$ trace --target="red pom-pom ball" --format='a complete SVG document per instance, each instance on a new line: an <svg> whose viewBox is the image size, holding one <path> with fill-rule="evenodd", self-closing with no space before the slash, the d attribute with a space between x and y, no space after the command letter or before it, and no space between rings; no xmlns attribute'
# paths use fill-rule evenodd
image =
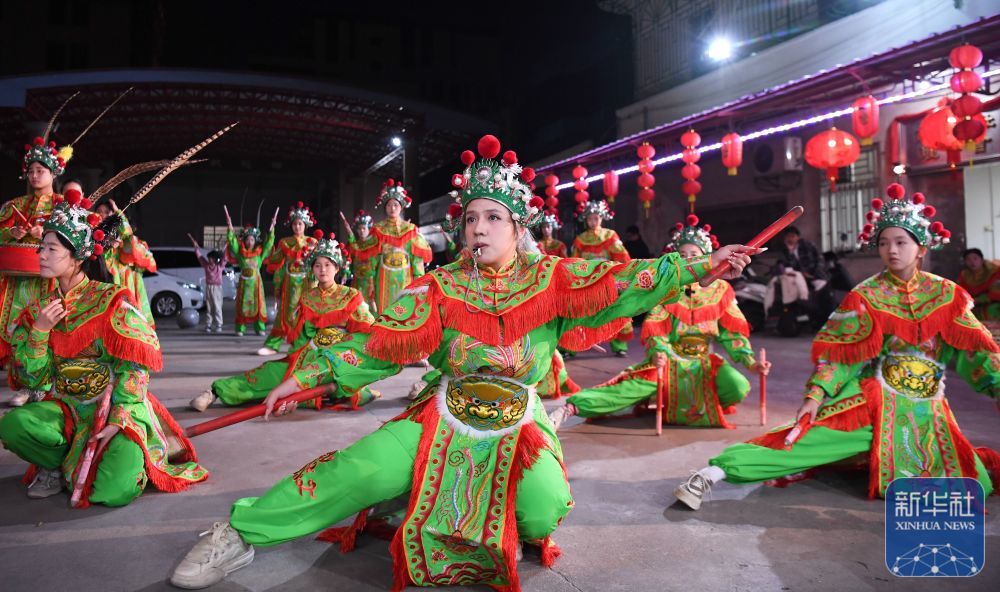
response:
<svg viewBox="0 0 1000 592"><path fill-rule="evenodd" d="M324 237L324 233L322 229L316 229L313 234L314 238L318 239L322 239Z"/></svg>
<svg viewBox="0 0 1000 592"><path fill-rule="evenodd" d="M468 166L472 165L475 160L475 154L470 150L466 150L461 153L460 157L461 161L464 165Z"/></svg>
<svg viewBox="0 0 1000 592"><path fill-rule="evenodd" d="M538 209L542 208L544 205L544 200L537 196L533 196L529 202L529 206Z"/></svg>
<svg viewBox="0 0 1000 592"><path fill-rule="evenodd" d="M39 145L39 146L44 144L44 140L40 137L35 137L33 141L34 146L35 145Z"/></svg>
<svg viewBox="0 0 1000 592"><path fill-rule="evenodd" d="M26 144L24 145L24 149L27 153L27 151L31 150L31 146L30 144Z"/></svg>
<svg viewBox="0 0 1000 592"><path fill-rule="evenodd" d="M477 148L480 155L485 158L494 158L499 154L501 147L499 139L492 135L487 134L480 139L477 145Z"/></svg>
<svg viewBox="0 0 1000 592"><path fill-rule="evenodd" d="M389 178L385 181L384 185L387 187L391 187L395 185L395 180L391 178Z"/></svg>
<svg viewBox="0 0 1000 592"><path fill-rule="evenodd" d="M912 202L915 204L921 204L925 202L925 198L924 194L918 192L913 194L912 198Z"/></svg>
<svg viewBox="0 0 1000 592"><path fill-rule="evenodd" d="M101 218L97 213L92 213L87 216L87 221L89 225L94 226L98 224L101 220Z"/></svg>
<svg viewBox="0 0 1000 592"><path fill-rule="evenodd" d="M93 254L96 255L102 255L104 251L104 247L100 244L96 244L94 247Z"/></svg>
<svg viewBox="0 0 1000 592"><path fill-rule="evenodd" d="M461 217L463 210L461 204L457 203L452 203L448 209L448 213L451 218L454 219Z"/></svg>
<svg viewBox="0 0 1000 592"><path fill-rule="evenodd" d="M509 166L514 165L517 161L517 156L515 152L511 150L508 150L503 153L502 159L503 163Z"/></svg>
<svg viewBox="0 0 1000 592"><path fill-rule="evenodd" d="M684 224L682 223L676 223L675 225L675 229L679 231L683 230L684 226Z"/></svg>
<svg viewBox="0 0 1000 592"><path fill-rule="evenodd" d="M301 209L302 208L304 207L304 203L302 201L298 201L297 204L297 208Z"/></svg>
<svg viewBox="0 0 1000 592"><path fill-rule="evenodd" d="M92 203L88 198L83 198L80 202L80 207L81 207L85 209L90 209L93 204Z"/></svg>
<svg viewBox="0 0 1000 592"><path fill-rule="evenodd" d="M939 234L944 228L943 222L936 221L931 224L929 228L932 233Z"/></svg>
<svg viewBox="0 0 1000 592"><path fill-rule="evenodd" d="M689 214L686 219L687 225L690 226L695 226L699 223L699 218L695 215L693 214Z"/></svg>
<svg viewBox="0 0 1000 592"><path fill-rule="evenodd" d="M530 167L527 167L522 170L521 176L524 181L528 183L532 182L536 178L536 173L534 169Z"/></svg>
<svg viewBox="0 0 1000 592"><path fill-rule="evenodd" d="M56 148L56 144L54 141L50 141L48 145L51 148Z"/></svg>
<svg viewBox="0 0 1000 592"><path fill-rule="evenodd" d="M875 210L879 210L883 207L884 203L881 199L877 198L874 198L871 203L871 207Z"/></svg>
<svg viewBox="0 0 1000 592"><path fill-rule="evenodd" d="M98 229L93 232L93 239L96 241L103 241L105 237L105 232L99 229Z"/></svg>
<svg viewBox="0 0 1000 592"><path fill-rule="evenodd" d="M905 194L905 190L901 184L897 183L891 183L887 188L886 192L887 196L893 199L901 199Z"/></svg>
<svg viewBox="0 0 1000 592"><path fill-rule="evenodd" d="M945 229L938 234L943 238L949 238L951 237L951 233L949 230Z"/></svg>
<svg viewBox="0 0 1000 592"><path fill-rule="evenodd" d="M79 190L73 189L69 189L66 193L64 197L70 205L75 206L79 204L82 198L82 194Z"/></svg>
<svg viewBox="0 0 1000 592"><path fill-rule="evenodd" d="M874 230L874 226L871 224L865 224L863 227L863 233L869 234Z"/></svg>
<svg viewBox="0 0 1000 592"><path fill-rule="evenodd" d="M706 224L703 226L703 230L706 232L711 232L712 227L708 224Z"/></svg>
<svg viewBox="0 0 1000 592"><path fill-rule="evenodd" d="M936 209L934 206L928 205L923 208L923 214L927 217L932 217L936 215Z"/></svg>

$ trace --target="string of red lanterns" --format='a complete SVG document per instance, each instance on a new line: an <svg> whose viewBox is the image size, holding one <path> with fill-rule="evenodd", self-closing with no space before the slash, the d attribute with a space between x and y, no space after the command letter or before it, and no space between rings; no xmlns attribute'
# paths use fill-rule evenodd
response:
<svg viewBox="0 0 1000 592"><path fill-rule="evenodd" d="M637 179L637 183L640 189L638 191L638 198L642 204L647 218L649 217L649 211L652 202L655 196L655 192L652 188L655 184L655 178L651 173L655 169L655 165L652 160L655 155L655 149L648 142L644 142L637 149L639 175Z"/></svg>
<svg viewBox="0 0 1000 592"><path fill-rule="evenodd" d="M588 190L589 184L586 179L588 172L586 168L578 164L573 168L571 173L574 179L574 188L576 191L574 198L577 203L577 212L581 212L585 207L589 199L589 195Z"/></svg>
<svg viewBox="0 0 1000 592"><path fill-rule="evenodd" d="M544 190L545 195L547 196L545 202L550 213L557 214L559 201L557 196L559 192L557 186L559 182L559 178L554 174L549 174L545 176L544 181L546 186Z"/></svg>
<svg viewBox="0 0 1000 592"><path fill-rule="evenodd" d="M682 153L682 159L686 165L682 168L681 175L685 180L682 184L682 191L687 197L691 213L695 213L695 203L698 192L699 194L703 186L697 180L701 173L700 167L696 164L700 159L700 154L697 149L701 142L701 138L699 134L692 129L690 129L682 135L680 140L684 150Z"/></svg>
<svg viewBox="0 0 1000 592"><path fill-rule="evenodd" d="M985 123L978 120L975 116L980 115L982 104L980 100L970 93L978 91L982 86L983 82L981 77L973 69L981 63L983 58L982 50L970 44L966 44L954 48L949 54L949 63L958 70L951 78L950 83L951 88L962 95L952 103L951 108L957 120L952 133L957 140L964 143L966 151L974 151L976 143L982 140L976 140L985 130Z"/></svg>

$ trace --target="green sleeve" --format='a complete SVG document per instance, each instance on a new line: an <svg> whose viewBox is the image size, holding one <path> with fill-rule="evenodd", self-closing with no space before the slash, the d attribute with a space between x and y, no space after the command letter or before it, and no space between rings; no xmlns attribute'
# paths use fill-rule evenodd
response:
<svg viewBox="0 0 1000 592"><path fill-rule="evenodd" d="M14 355L17 361L15 365L18 382L30 390L48 390L51 386L52 378L55 370L54 357L49 346L49 332L20 326L15 331L12 337L12 343L14 347Z"/></svg>
<svg viewBox="0 0 1000 592"><path fill-rule="evenodd" d="M295 351L306 345L317 334L317 328L312 322L304 320L302 330L290 347L290 351Z"/></svg>
<svg viewBox="0 0 1000 592"><path fill-rule="evenodd" d="M749 369L755 363L756 359L752 348L749 339L743 335L739 333L731 331L720 325L717 340L733 361Z"/></svg>
<svg viewBox="0 0 1000 592"><path fill-rule="evenodd" d="M300 357L291 375L302 390L312 388L321 384L337 383L337 397L349 397L362 387L399 373L401 369L400 365L379 359L365 353L365 346L368 340L368 334L353 333L342 341L329 346L310 349Z"/></svg>
<svg viewBox="0 0 1000 592"><path fill-rule="evenodd" d="M595 314L585 318L577 318L565 319L563 332L578 326L597 328L617 319L635 316L648 311L662 302L675 300L681 293L681 289L707 275L710 270L710 257L706 256L688 261L681 259L675 252L656 259L636 259L622 266L613 276L619 294L614 302Z"/></svg>
<svg viewBox="0 0 1000 592"><path fill-rule="evenodd" d="M806 398L821 402L826 397L832 398L840 394L844 386L856 379L867 362L861 362L850 364L835 363L827 360L820 360L817 364L813 373L806 383L807 389Z"/></svg>
<svg viewBox="0 0 1000 592"><path fill-rule="evenodd" d="M957 350L945 344L945 362L955 358L955 367L958 374L978 392L986 394L995 399L1000 398L1000 354L981 350L977 351L961 351Z"/></svg>
<svg viewBox="0 0 1000 592"><path fill-rule="evenodd" d="M119 232L119 237L124 243L128 241L133 235L133 230L127 218L123 213L120 217Z"/></svg>
<svg viewBox="0 0 1000 592"><path fill-rule="evenodd" d="M11 230L18 225L13 210L14 204L14 200L5 202L0 209L0 234L0 243L13 243L18 241L11 234ZM7 221L10 221L9 226Z"/></svg>
<svg viewBox="0 0 1000 592"><path fill-rule="evenodd" d="M656 353L669 353L669 351L672 347L670 337L666 336L652 336L646 341L647 353L647 359L651 361Z"/></svg>
<svg viewBox="0 0 1000 592"><path fill-rule="evenodd" d="M273 249L275 240L275 234L273 230L269 232L264 244L263 250L261 254L261 261L266 260L270 255Z"/></svg>
<svg viewBox="0 0 1000 592"><path fill-rule="evenodd" d="M227 240L229 249L234 258L238 261L238 264L242 265L242 258L240 255L240 251L239 242L236 235L234 231L230 229L227 233Z"/></svg>

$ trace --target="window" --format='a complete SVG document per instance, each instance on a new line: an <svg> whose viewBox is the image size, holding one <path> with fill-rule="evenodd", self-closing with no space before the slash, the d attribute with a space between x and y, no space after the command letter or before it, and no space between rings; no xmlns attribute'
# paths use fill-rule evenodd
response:
<svg viewBox="0 0 1000 592"><path fill-rule="evenodd" d="M221 251L225 251L227 240L227 226L205 226L203 230L203 235L201 245L206 249L210 250L215 249Z"/></svg>
<svg viewBox="0 0 1000 592"><path fill-rule="evenodd" d="M836 192L831 191L827 179L821 178L820 214L821 218L822 251L848 252L856 249L857 238L865 222L864 217L870 206L870 201L881 195L881 184L878 174L879 153L877 144L862 148L858 161L851 166L840 169L838 176Z"/></svg>

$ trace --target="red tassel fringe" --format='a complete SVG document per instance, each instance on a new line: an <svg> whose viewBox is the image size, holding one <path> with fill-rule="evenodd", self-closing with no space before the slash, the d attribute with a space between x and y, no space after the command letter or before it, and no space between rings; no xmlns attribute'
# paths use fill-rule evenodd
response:
<svg viewBox="0 0 1000 592"><path fill-rule="evenodd" d="M1000 454L990 448L984 447L976 447L975 452L987 470L994 485L993 495L1000 495Z"/></svg>
<svg viewBox="0 0 1000 592"><path fill-rule="evenodd" d="M541 547L541 564L547 568L551 568L554 564L556 559L562 555L562 550L552 539L551 535L543 539Z"/></svg>

